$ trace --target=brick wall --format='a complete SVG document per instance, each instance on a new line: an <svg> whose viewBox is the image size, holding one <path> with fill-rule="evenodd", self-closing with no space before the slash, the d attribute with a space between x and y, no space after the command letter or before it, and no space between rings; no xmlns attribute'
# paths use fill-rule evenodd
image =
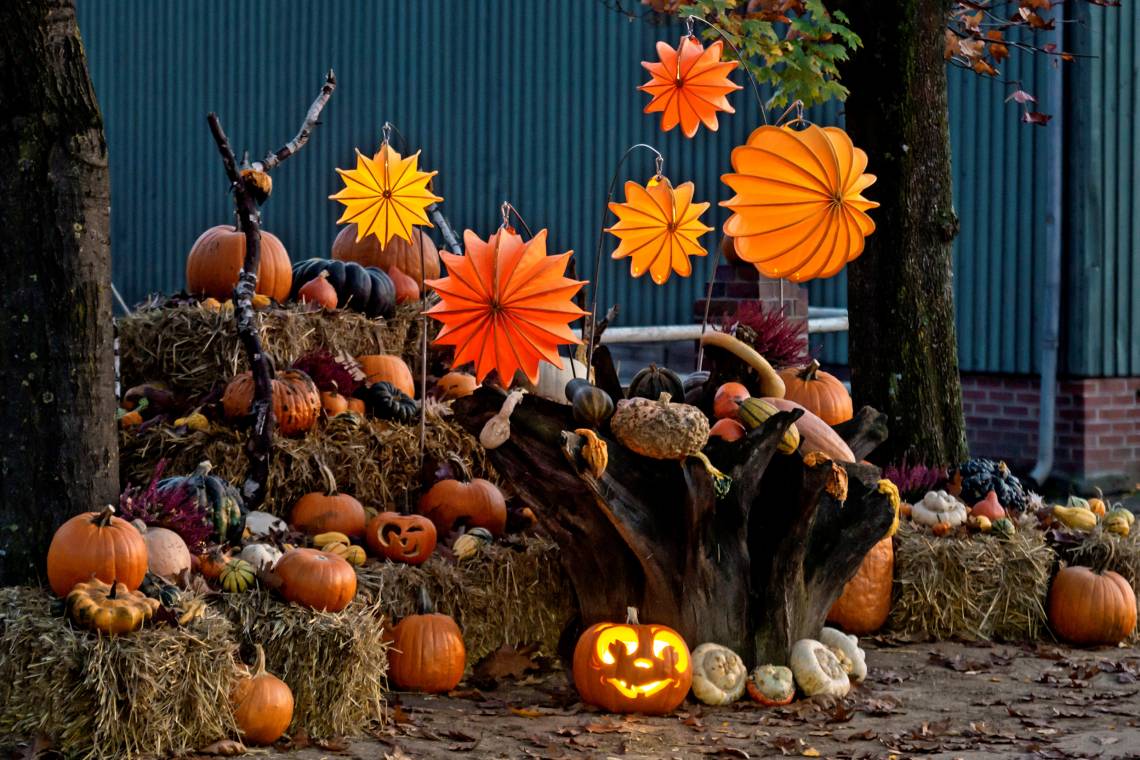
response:
<svg viewBox="0 0 1140 760"><path fill-rule="evenodd" d="M753 265L740 262L728 262L718 266L712 292L710 312L710 322L717 322L724 314L733 314L739 302L761 300L768 306L779 305L781 298L781 282L763 277ZM786 314L795 321L802 321L806 331L808 304L808 291L806 287L784 281L782 293ZM705 302L703 298L694 303L694 318L699 322L704 315Z"/></svg>
<svg viewBox="0 0 1140 760"><path fill-rule="evenodd" d="M1108 476L1119 476L1121 480L1135 482L1140 476L1140 378L1100 378L1060 381L1057 397L1054 472L1071 478L1096 479ZM1020 472L1032 466L1036 459L1038 418L1040 405L1039 380L1034 377L1009 377L989 375L964 375L962 379L964 408L970 449L973 455L1005 459Z"/></svg>

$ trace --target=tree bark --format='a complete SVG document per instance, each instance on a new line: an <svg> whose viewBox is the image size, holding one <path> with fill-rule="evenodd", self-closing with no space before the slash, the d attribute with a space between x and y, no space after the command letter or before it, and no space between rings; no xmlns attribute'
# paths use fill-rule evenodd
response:
<svg viewBox="0 0 1140 760"><path fill-rule="evenodd" d="M777 444L801 412L779 413L739 442L711 444L705 451L715 464L734 479L732 488L722 500L716 498L711 477L697 457L680 462L649 459L625 449L605 430L598 431L608 448L608 466L599 478L585 465L569 407L528 394L512 413L510 440L487 454L533 510L542 528L559 544L561 562L575 590L584 624L623 619L626 607L638 607L641 621L665 624L677 630L692 646L711 641L733 648L749 664L784 663L795 640L817 637L829 610L870 549L886 533L894 513L887 496L877 490L878 469L865 465L837 465L830 460L777 453ZM453 405L459 422L475 435L502 404L503 391L486 387ZM862 456L880 439L881 415L866 409L846 431Z"/></svg>
<svg viewBox="0 0 1140 760"><path fill-rule="evenodd" d="M0 201L0 260L0 296L5 323L0 339L0 586L26 582L42 574L44 558L55 528L68 517L118 501L118 456L115 415L109 233L109 177L102 119L88 71L72 0L4 0L0 5Z"/></svg>
<svg viewBox="0 0 1140 760"><path fill-rule="evenodd" d="M959 227L952 200L944 31L950 4L948 0L846 0L840 4L863 43L842 74L851 92L845 108L847 129L856 144L871 156L869 170L879 178L866 195L882 204L873 214L878 230L868 238L864 254L848 266L850 364L855 405L869 405L890 415L891 438L877 454L881 461L911 461L944 466L967 458L953 299L951 245Z"/></svg>

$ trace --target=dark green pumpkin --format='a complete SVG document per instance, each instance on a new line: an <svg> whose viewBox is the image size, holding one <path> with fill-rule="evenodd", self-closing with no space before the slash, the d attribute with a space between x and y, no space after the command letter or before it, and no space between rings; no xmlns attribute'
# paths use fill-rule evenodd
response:
<svg viewBox="0 0 1140 760"><path fill-rule="evenodd" d="M166 478L156 483L156 499L168 503L194 503L212 527L214 540L240 547L247 511L239 490L221 477L211 474L212 465L208 460L198 465L194 473L188 476Z"/></svg>
<svg viewBox="0 0 1140 760"><path fill-rule="evenodd" d="M565 390L567 397L570 401L573 417L579 424L595 428L604 424L612 415L614 411L614 402L606 392L592 385L587 380L576 378L568 382Z"/></svg>
<svg viewBox="0 0 1140 760"><path fill-rule="evenodd" d="M418 403L387 381L382 381L358 389L354 395L364 401L367 412L373 417L395 421L404 424L409 424L417 418L419 411Z"/></svg>
<svg viewBox="0 0 1140 760"><path fill-rule="evenodd" d="M670 394L671 399L679 402L685 398L685 390L680 376L670 369L651 364L635 375L629 386L628 393L629 398L639 397L657 400L662 392Z"/></svg>
<svg viewBox="0 0 1140 760"><path fill-rule="evenodd" d="M385 271L375 267L363 267L355 262L333 261L315 258L298 262L293 267L293 280L290 297L295 300L301 287L318 276L323 271L328 272L328 281L337 293L339 308L348 308L362 313L370 317L392 317L395 312L396 300L394 283Z"/></svg>

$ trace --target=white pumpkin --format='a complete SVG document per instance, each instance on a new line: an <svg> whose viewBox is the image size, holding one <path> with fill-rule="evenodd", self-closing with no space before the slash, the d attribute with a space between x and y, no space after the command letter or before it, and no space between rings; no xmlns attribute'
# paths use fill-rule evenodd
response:
<svg viewBox="0 0 1140 760"><path fill-rule="evenodd" d="M284 553L271 544L247 544L242 550L239 557L252 565L255 569L264 570L272 570Z"/></svg>
<svg viewBox="0 0 1140 760"><path fill-rule="evenodd" d="M540 361L538 382L534 384L534 392L540 396L564 404L569 404L565 391L566 384L575 377L589 380L586 365L576 360L572 360L562 357L563 368L559 369L546 361ZM573 364L574 370L571 369L571 360Z"/></svg>
<svg viewBox="0 0 1140 760"><path fill-rule="evenodd" d="M810 697L822 694L838 697L844 697L850 690L850 679L843 665L831 649L819 641L810 639L803 639L794 643L789 660L789 666L801 691Z"/></svg>
<svg viewBox="0 0 1140 760"><path fill-rule="evenodd" d="M864 650L859 647L857 637L829 627L825 627L821 630L819 641L836 652L842 654L840 659L851 679L857 682L862 682L866 677L867 673L866 656Z"/></svg>
<svg viewBox="0 0 1140 760"><path fill-rule="evenodd" d="M265 511L252 511L247 514L245 526L246 535L254 540L265 538L269 536L274 532L283 532L288 530L288 525L280 518Z"/></svg>
<svg viewBox="0 0 1140 760"><path fill-rule="evenodd" d="M692 692L701 702L711 705L723 705L731 703L740 698L745 689L747 681L747 670L741 658L729 648L712 642L702 644L692 651Z"/></svg>
<svg viewBox="0 0 1140 760"><path fill-rule="evenodd" d="M955 497L943 490L929 492L919 501L913 505L911 517L914 522L922 525L933 526L942 523L946 523L953 527L963 524L969 515L966 505Z"/></svg>
<svg viewBox="0 0 1140 760"><path fill-rule="evenodd" d="M147 527L144 533L144 537L147 549L148 569L153 574L172 581L178 578L183 571L188 572L191 567L191 555L184 541L180 535L171 530L159 527Z"/></svg>

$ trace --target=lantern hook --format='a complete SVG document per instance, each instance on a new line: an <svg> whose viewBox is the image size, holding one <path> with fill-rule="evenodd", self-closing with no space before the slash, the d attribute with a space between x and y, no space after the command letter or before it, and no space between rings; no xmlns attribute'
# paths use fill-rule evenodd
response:
<svg viewBox="0 0 1140 760"><path fill-rule="evenodd" d="M750 82L753 93L758 105L764 125L770 124L766 107L760 93L758 84L742 53L730 36L725 30L694 12L685 16L687 36L693 36L693 22L698 21L710 28L730 47L738 59L745 74Z"/></svg>

